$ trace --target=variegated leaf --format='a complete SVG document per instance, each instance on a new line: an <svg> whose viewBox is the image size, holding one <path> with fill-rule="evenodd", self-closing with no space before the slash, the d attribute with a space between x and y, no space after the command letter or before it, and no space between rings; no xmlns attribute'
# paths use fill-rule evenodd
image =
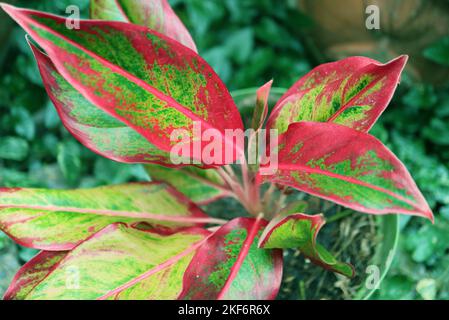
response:
<svg viewBox="0 0 449 320"><path fill-rule="evenodd" d="M337 261L333 255L321 245L317 243L316 239L320 230L325 223L323 215L308 215L300 213L291 213L287 210L279 213L276 217L272 219L265 229L259 240L259 247L267 249L272 249L276 248L281 249L296 248L300 250L302 254L316 264L331 271L339 273L348 277L353 277L355 274L355 270L350 264Z"/></svg>
<svg viewBox="0 0 449 320"><path fill-rule="evenodd" d="M9 235L19 244L29 247L54 251L69 250L79 243L107 225L117 222L136 224L143 222L159 229L171 232L183 227L203 224L210 221L204 213L184 196L165 183L149 183L120 185L90 189L68 190L20 189L0 189L0 229Z"/></svg>
<svg viewBox="0 0 449 320"><path fill-rule="evenodd" d="M79 30L68 29L63 18L31 10L19 9L9 5L2 5L3 9L13 17L33 38L46 52L57 70L67 82L95 106L139 133L160 150L166 152L172 152L174 146L184 145L187 150L192 146L192 139L198 144L197 149L204 150L210 143L201 137L202 133L211 128L221 138L214 143L223 150L227 149L236 150L235 157L213 158L214 162L207 165L219 165L232 162L242 153L241 146L230 141L225 134L225 129L243 129L242 121L238 111L227 89L209 65L195 53L172 39L143 27L127 23L89 20L81 21ZM204 162L203 155L193 151L190 155L184 155L199 164Z"/></svg>
<svg viewBox="0 0 449 320"><path fill-rule="evenodd" d="M282 276L282 250L267 250L258 248L258 240L267 222L261 219L243 218L238 218L223 226L207 239L205 243L200 247L186 271L184 278L183 290L180 296L181 299L274 299L279 289Z"/></svg>
<svg viewBox="0 0 449 320"><path fill-rule="evenodd" d="M202 244L209 233L201 229L187 229L181 232L170 235L163 235L156 233L139 230L122 224L113 224L100 231L67 253L42 253L27 264L19 272L8 291L6 299L53 300L81 299L85 300L100 299L132 299L136 300L153 299L176 299L181 291L183 274L198 247Z"/></svg>
<svg viewBox="0 0 449 320"><path fill-rule="evenodd" d="M268 114L268 102L270 91L272 86L273 80L271 80L263 86L258 89L257 94L256 105L254 111L252 122L252 127L254 130L258 130L262 128L265 122L266 118Z"/></svg>
<svg viewBox="0 0 449 320"><path fill-rule="evenodd" d="M294 85L287 92L279 101L273 110L267 124L268 129L278 129L280 134L285 132L290 124L301 121L330 122L347 126L363 132L369 131L390 101L399 82L401 73L407 61L407 56L401 56L384 65L374 60L362 57L352 57L336 62L322 65L313 70Z"/></svg>
<svg viewBox="0 0 449 320"><path fill-rule="evenodd" d="M135 130L97 107L90 102L80 93L76 90L60 75L47 55L41 51L29 40L29 43L38 64L45 88L57 111L63 124L74 137L89 149L109 159L125 163L159 163L171 167L170 153L162 151L152 144Z"/></svg>
<svg viewBox="0 0 449 320"><path fill-rule="evenodd" d="M171 169L158 165L146 165L145 168L153 181L167 182L185 195L194 202L199 205L207 204L217 199L231 195L230 191L226 186L224 181L215 169L202 169L191 166L178 169Z"/></svg>
<svg viewBox="0 0 449 320"><path fill-rule="evenodd" d="M404 165L379 141L371 135L340 125L329 123L307 122L293 123L279 141L278 168L276 174L259 177L263 180L290 186L319 197L329 200L358 211L375 214L401 213L420 216L433 219L432 213L427 203Z"/></svg>
<svg viewBox="0 0 449 320"><path fill-rule="evenodd" d="M4 300L24 300L37 284L44 280L54 266L62 260L66 256L68 252L62 251L42 251L22 267L15 276L4 296Z"/></svg>
<svg viewBox="0 0 449 320"><path fill-rule="evenodd" d="M193 50L197 51L196 46L189 32L175 13L170 6L167 0L90 0L90 19L113 20L132 23L148 27L178 41Z"/></svg>

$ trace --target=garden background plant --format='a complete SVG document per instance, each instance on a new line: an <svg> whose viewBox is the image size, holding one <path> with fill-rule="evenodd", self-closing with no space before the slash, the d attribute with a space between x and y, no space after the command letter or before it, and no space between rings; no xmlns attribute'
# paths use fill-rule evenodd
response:
<svg viewBox="0 0 449 320"><path fill-rule="evenodd" d="M445 191L449 183L447 163L449 158L446 147L448 131L447 124L449 104L443 92L445 88L436 89L428 85L413 83L404 78L400 91L374 132L383 141L390 141L389 145L405 163L414 176L437 215L437 224L432 226L413 219L404 218L405 235L402 239L402 250L395 264L395 268L380 293L382 297L433 297L435 292L444 298L447 273L446 251L449 240L445 242L449 201ZM95 156L83 148L62 129L58 118L40 86L40 77L18 28L10 39L13 43L2 67L2 86L17 90L0 91L2 116L1 137L9 137L1 145L0 156L2 163L0 179L2 185L12 186L72 187L97 185L143 179L146 175L138 167L119 165ZM315 64L299 41L299 31L308 25L292 25L292 21L298 20L298 12L285 6L273 10L269 1L258 1L257 5L250 1L187 1L190 5L185 7L182 1L174 1L175 7L187 23L198 45L200 51L232 89L262 84L266 79L272 77L277 80L276 86L287 87ZM58 2L59 9L48 3L42 4L36 0L36 8L62 14L69 3ZM22 262L28 259L32 252L20 249ZM6 238L4 252L14 251L14 247ZM5 255L14 267L14 254ZM27 1L18 5L32 7L34 3ZM273 57L281 57L278 64L272 64ZM210 36L210 28L215 29L214 36ZM239 49L239 54L234 56L236 45ZM112 171L118 172L115 176L110 176ZM226 19L231 13L231 23ZM269 41L265 35L272 33ZM414 279L420 279L420 283L416 284ZM243 42L247 47L241 48Z"/></svg>

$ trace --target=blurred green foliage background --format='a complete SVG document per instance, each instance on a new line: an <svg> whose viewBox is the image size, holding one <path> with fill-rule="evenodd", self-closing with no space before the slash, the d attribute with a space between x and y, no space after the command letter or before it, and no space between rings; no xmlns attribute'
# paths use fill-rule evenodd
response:
<svg viewBox="0 0 449 320"><path fill-rule="evenodd" d="M433 84L418 80L407 71L390 106L372 132L391 148L407 166L436 214L435 225L417 218L402 217L400 247L388 277L381 285L377 297L383 299L449 299L449 82L448 78ZM140 166L119 164L99 157L80 145L63 127L44 89L33 57L25 41L23 31L12 23L8 17L1 15L0 23L0 187L43 187L52 188L85 187L147 179ZM259 86L273 78L277 87L288 87L314 66L331 59L315 45L310 31L317 27L315 20L297 8L297 1L251 0L171 0L170 2L191 31L201 54L216 70L231 90ZM0 293L4 290L18 267L34 255L35 251L17 246L0 232ZM67 6L74 4L81 8L83 17L88 16L88 0L16 0L16 5L64 15ZM445 36L423 49L422 58L427 59L431 66L440 71L449 66L449 37ZM383 56L377 51L366 53L374 57Z"/></svg>

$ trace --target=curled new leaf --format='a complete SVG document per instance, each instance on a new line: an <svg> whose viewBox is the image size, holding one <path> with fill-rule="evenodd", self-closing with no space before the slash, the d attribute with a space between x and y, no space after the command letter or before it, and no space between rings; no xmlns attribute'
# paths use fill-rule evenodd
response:
<svg viewBox="0 0 449 320"><path fill-rule="evenodd" d="M15 276L8 289L5 293L3 298L6 300L24 300L37 285L50 273L51 269L67 255L67 252L63 251L41 251L39 254L25 264L18 272Z"/></svg>
<svg viewBox="0 0 449 320"><path fill-rule="evenodd" d="M420 216L433 219L432 213L427 203L404 165L378 140L368 134L337 124L312 122L300 122L291 125L286 133L280 137L278 155L278 171L274 174L261 177L264 181L268 181L293 187L316 196L329 200L358 211L376 214L401 213Z"/></svg>
<svg viewBox="0 0 449 320"><path fill-rule="evenodd" d="M253 115L252 123L252 127L254 130L258 130L262 128L262 127L265 122L268 112L268 102L270 91L272 86L273 80L272 80L267 83L258 89L257 94L256 104Z"/></svg>
<svg viewBox="0 0 449 320"><path fill-rule="evenodd" d="M195 51L197 51L196 46L191 36L186 28L170 6L167 0L90 0L90 15L92 19L111 20L129 22L148 27L176 40Z"/></svg>
<svg viewBox="0 0 449 320"><path fill-rule="evenodd" d="M123 224L113 224L100 231L68 252L54 253L43 252L28 263L19 272L8 290L5 298L10 299L51 300L84 299L133 299L137 300L148 299L176 299L181 291L183 274L196 250L208 235L206 231L199 229L189 229L170 235L166 235L134 229ZM68 276L72 277L71 285L67 286Z"/></svg>
<svg viewBox="0 0 449 320"><path fill-rule="evenodd" d="M67 29L63 18L35 11L16 8L8 5L2 5L3 9L20 24L45 51L59 73L65 80L93 105L134 130L162 152L172 152L174 146L184 145L186 150L191 148L193 140L198 142L200 150L204 150L209 144L201 135L207 130L214 129L215 145L222 149L231 148L233 157L214 158L214 163L209 165L218 165L234 162L242 153L241 147L233 143L225 134L225 129L243 129L243 124L238 111L226 87L208 64L192 50L161 34L140 26L128 23L90 20L81 21L79 30ZM203 155L193 152L184 156L200 164L204 162ZM139 144L132 151L136 153L146 153ZM113 136L102 139L106 141L117 137Z"/></svg>
<svg viewBox="0 0 449 320"><path fill-rule="evenodd" d="M278 250L266 250L258 248L257 244L261 233L267 223L262 219L238 218L226 224L209 237L196 253L185 273L183 290L180 296L181 299L274 299L279 289L282 276L282 252Z"/></svg>
<svg viewBox="0 0 449 320"><path fill-rule="evenodd" d="M308 215L300 213L291 214L287 212L280 212L268 225L259 239L259 247L269 249L277 248L281 249L294 248L298 248L302 254L314 263L334 272L350 277L354 277L354 268L349 264L340 262L322 246L316 242L317 236L325 221L322 215Z"/></svg>
<svg viewBox="0 0 449 320"><path fill-rule="evenodd" d="M198 205L204 205L223 197L230 196L231 194L224 181L215 169L202 169L192 166L176 169L168 168L158 165L146 165L145 168L153 181L167 182L181 192Z"/></svg>
<svg viewBox="0 0 449 320"><path fill-rule="evenodd" d="M278 129L280 134L285 132L290 124L301 121L330 122L344 125L360 131L367 132L385 109L390 101L399 82L401 73L407 61L407 56L402 56L386 64L382 64L366 57L352 57L335 62L322 65L313 70L291 87L274 108L267 124L268 129Z"/></svg>
<svg viewBox="0 0 449 320"><path fill-rule="evenodd" d="M206 215L183 195L165 184L152 183L120 185L93 189L67 190L20 189L0 189L0 229L9 235L19 244L29 247L54 251L69 250L79 243L107 225L117 222L132 224L143 222L171 232L185 226L199 225L209 221Z"/></svg>

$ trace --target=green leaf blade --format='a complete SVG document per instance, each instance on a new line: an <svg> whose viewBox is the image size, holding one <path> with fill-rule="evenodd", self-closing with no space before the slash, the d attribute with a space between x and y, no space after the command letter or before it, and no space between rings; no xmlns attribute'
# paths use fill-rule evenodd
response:
<svg viewBox="0 0 449 320"><path fill-rule="evenodd" d="M204 205L223 197L230 196L230 192L225 185L224 181L218 173L213 169L202 169L194 167L186 167L178 169L172 169L157 165L146 165L145 169L148 173L153 181L166 182L173 186L198 205Z"/></svg>
<svg viewBox="0 0 449 320"><path fill-rule="evenodd" d="M171 232L183 227L201 225L209 220L204 213L184 196L166 184L154 183L131 184L97 188L93 189L67 190L17 189L0 189L0 229L9 235L17 242L25 246L45 250L56 251L69 250L96 232L113 223L120 222L127 223L132 225L142 223L154 228Z"/></svg>
<svg viewBox="0 0 449 320"><path fill-rule="evenodd" d="M30 41L28 41L38 64L39 68L46 90L56 109L64 125L71 134L87 148L109 159L124 163L158 163L168 165L171 163L169 153L162 151L152 144L136 131L99 108L98 108L88 100L69 83L65 80L45 53L41 51Z"/></svg>
<svg viewBox="0 0 449 320"><path fill-rule="evenodd" d="M184 299L274 299L278 292L282 275L282 252L278 250L262 250L257 247L257 242L266 222L260 219L240 218L233 220L218 230L200 247L188 268L184 277L184 288L179 298Z"/></svg>
<svg viewBox="0 0 449 320"><path fill-rule="evenodd" d="M268 224L260 238L259 245L262 248L272 249L276 248L279 249L296 248L300 250L302 254L316 264L324 268L348 277L353 277L355 273L353 266L347 263L337 261L335 257L316 241L317 236L320 230L325 223L323 215L308 215L300 213L293 213L295 214L281 212Z"/></svg>
<svg viewBox="0 0 449 320"><path fill-rule="evenodd" d="M42 251L21 268L14 278L8 289L5 293L3 299L6 300L24 300L37 284L39 284L49 273L52 267L61 261L67 254L67 252L58 252Z"/></svg>
<svg viewBox="0 0 449 320"><path fill-rule="evenodd" d="M204 240L208 233L200 229L188 229L172 235L164 235L140 230L121 224L113 224L97 233L73 249L53 265L39 282L34 282L34 287L27 293L25 298L31 300L71 300L78 299L87 300L112 298L119 299L130 297L137 299L162 298L175 299L182 289L182 280L183 268L187 267L187 260L181 261L186 257ZM33 271L36 262L31 265L25 266L19 276ZM68 275L71 279L68 286Z"/></svg>
<svg viewBox="0 0 449 320"><path fill-rule="evenodd" d="M407 61L408 56L401 56L385 64L382 64L374 60L363 57L352 57L335 62L321 65L313 70L291 87L279 101L273 110L267 124L268 129L278 129L280 134L285 133L291 123L303 121L330 122L344 125L363 132L368 132L385 109L390 101L399 82L401 73Z"/></svg>
<svg viewBox="0 0 449 320"><path fill-rule="evenodd" d="M425 217L433 220L432 211L404 165L377 139L365 133L343 126L330 123L306 122L301 122L290 125L289 130L280 138L278 171L274 174L260 177L264 180L289 186L361 212L376 214L400 213Z"/></svg>
<svg viewBox="0 0 449 320"><path fill-rule="evenodd" d="M3 9L9 13L34 39L45 51L61 75L88 100L97 107L133 129L162 151L171 152L174 145L192 143L192 137L196 139L206 130L214 128L220 135L220 147L224 150L229 143L238 154L242 153L240 147L230 142L225 133L225 129L243 129L243 124L237 109L226 87L209 65L194 52L171 39L149 29L128 23L87 20L81 21L79 30L68 29L63 18L35 11L20 9L7 5L2 5ZM179 130L183 130L189 137L189 141L173 141L172 133L179 137ZM215 159L214 165L222 165L235 160L238 156L233 159ZM193 161L203 162L201 155L193 154L187 156ZM209 143L201 140L203 150ZM202 125L196 131L195 124Z"/></svg>

